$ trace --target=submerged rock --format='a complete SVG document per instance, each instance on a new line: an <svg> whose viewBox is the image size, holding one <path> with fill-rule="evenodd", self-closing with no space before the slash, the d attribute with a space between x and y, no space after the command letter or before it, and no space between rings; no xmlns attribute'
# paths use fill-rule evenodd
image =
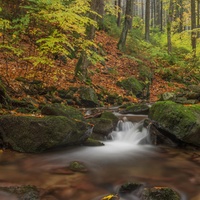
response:
<svg viewBox="0 0 200 200"><path fill-rule="evenodd" d="M200 147L200 105L185 106L169 101L165 101L161 102L158 102L153 105L150 110L149 117L150 119L155 121L163 128L170 133L175 137L183 142L198 146Z"/></svg>
<svg viewBox="0 0 200 200"><path fill-rule="evenodd" d="M39 194L39 190L34 186L27 185L23 186L18 186L4 187L0 187L0 199L5 200L30 200L28 199L34 200L38 200L40 199Z"/></svg>
<svg viewBox="0 0 200 200"><path fill-rule="evenodd" d="M161 187L155 187L151 188L145 188L142 195L142 200L181 200L181 198L178 193L173 190L169 188Z"/></svg>
<svg viewBox="0 0 200 200"><path fill-rule="evenodd" d="M145 185L144 184L136 183L129 182L122 185L119 189L118 194L114 195L111 194L103 197L101 200L110 200L114 198L112 197L118 197L116 198L120 200L131 199L150 200L181 200L181 198L179 194L174 190L170 188L166 187L145 187Z"/></svg>
<svg viewBox="0 0 200 200"><path fill-rule="evenodd" d="M48 149L57 147L62 146L67 146L71 145L80 144L84 142L89 136L89 131L86 123L79 121L69 119L63 116L56 116L40 118L23 116L14 116L8 115L0 117L0 138L2 139L4 147L11 148L14 150L21 152L30 152L35 153L44 151Z"/></svg>
<svg viewBox="0 0 200 200"><path fill-rule="evenodd" d="M71 163L70 161L69 169L73 171L80 172L87 172L88 170L84 163L79 161L72 161Z"/></svg>

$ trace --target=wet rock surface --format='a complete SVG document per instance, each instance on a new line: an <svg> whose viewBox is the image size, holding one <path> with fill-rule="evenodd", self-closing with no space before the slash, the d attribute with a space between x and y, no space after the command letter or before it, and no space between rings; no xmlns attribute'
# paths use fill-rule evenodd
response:
<svg viewBox="0 0 200 200"><path fill-rule="evenodd" d="M163 101L155 103L150 109L149 118L152 120L157 122L161 127L172 135L179 140L200 147L200 141L199 137L200 129L200 107L199 105L189 106L185 106L169 101Z"/></svg>

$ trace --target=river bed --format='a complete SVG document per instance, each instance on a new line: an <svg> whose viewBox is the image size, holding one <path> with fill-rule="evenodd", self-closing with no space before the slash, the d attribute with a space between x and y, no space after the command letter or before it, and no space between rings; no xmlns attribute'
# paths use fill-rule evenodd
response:
<svg viewBox="0 0 200 200"><path fill-rule="evenodd" d="M175 148L153 146L148 144L142 145L138 142L148 136L147 129L141 129L140 123L134 123L126 130L126 124L125 129L114 131L112 135L113 140L108 141L104 141L105 146L95 147L79 147L58 149L53 151L40 154L27 154L8 151L0 151L0 186L34 185L45 190L41 195L41 199L58 200L66 199L75 200L100 200L102 196L109 194L116 194L119 188L123 183L132 182L137 182L142 183L147 187L170 187L176 190L181 196L183 200L200 200L200 152L195 150L173 149ZM71 171L68 167L71 161L78 161L83 162L86 166L88 172L77 172ZM139 199L133 195L130 199ZM131 125L128 121L127 126Z"/></svg>

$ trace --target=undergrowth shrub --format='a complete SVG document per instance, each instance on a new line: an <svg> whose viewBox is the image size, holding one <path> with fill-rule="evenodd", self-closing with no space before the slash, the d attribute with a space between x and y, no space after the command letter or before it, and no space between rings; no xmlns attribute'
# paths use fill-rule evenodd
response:
<svg viewBox="0 0 200 200"><path fill-rule="evenodd" d="M103 29L110 35L117 38L120 36L121 30L117 25L116 20L117 22L116 16L112 15L108 14L110 15L105 15L104 18L103 25Z"/></svg>

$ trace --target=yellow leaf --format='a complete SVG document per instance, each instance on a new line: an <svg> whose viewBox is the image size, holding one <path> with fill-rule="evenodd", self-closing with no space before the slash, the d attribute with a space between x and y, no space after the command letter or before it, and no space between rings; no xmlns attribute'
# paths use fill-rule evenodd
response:
<svg viewBox="0 0 200 200"><path fill-rule="evenodd" d="M111 195L108 195L102 198L101 200L119 200L119 196L118 195L114 195L110 194Z"/></svg>

